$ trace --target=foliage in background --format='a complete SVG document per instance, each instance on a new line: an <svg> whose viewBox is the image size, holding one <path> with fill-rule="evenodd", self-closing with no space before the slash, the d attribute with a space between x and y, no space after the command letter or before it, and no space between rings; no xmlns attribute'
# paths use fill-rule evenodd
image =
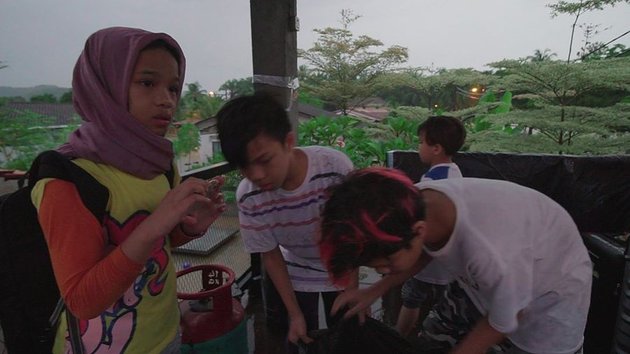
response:
<svg viewBox="0 0 630 354"><path fill-rule="evenodd" d="M322 100L316 97L315 97L309 93L299 89L298 94L298 102L310 105L316 107L320 108L324 108L324 104Z"/></svg>
<svg viewBox="0 0 630 354"><path fill-rule="evenodd" d="M8 113L3 103L0 103L0 152L5 160L2 167L10 169L28 170L33 159L42 151L55 148L66 141L69 134L77 128L80 122L78 118L65 127L49 128L54 122L55 118L39 115L29 111L20 112L16 117L8 118Z"/></svg>
<svg viewBox="0 0 630 354"><path fill-rule="evenodd" d="M223 104L223 100L219 97L209 95L207 91L203 89L198 82L187 84L187 89L181 97L175 117L176 122L177 121L189 120L196 121L209 118L215 115Z"/></svg>
<svg viewBox="0 0 630 354"><path fill-rule="evenodd" d="M178 157L189 156L189 164L190 162L190 154L195 151L200 147L200 132L196 125L191 123L186 123L181 125L177 131L177 138L173 140L173 145L175 153Z"/></svg>
<svg viewBox="0 0 630 354"><path fill-rule="evenodd" d="M601 10L607 6L613 6L618 3L630 3L630 0L580 0L576 2L574 1L559 0L555 3L546 5L551 9L552 18L558 16L561 14L567 14L575 17L572 25L567 58L567 63L569 63L571 59L571 55L575 33L575 29L581 15L587 12L597 10Z"/></svg>
<svg viewBox="0 0 630 354"><path fill-rule="evenodd" d="M411 146L417 146L418 140L416 134L417 122L403 117L389 117L382 123L375 123L365 122L346 116L342 116L333 118L320 116L301 123L298 129L299 141L299 146L318 145L333 147L345 153L353 162L356 167L365 167L373 165L384 165L387 150L407 149Z"/></svg>
<svg viewBox="0 0 630 354"><path fill-rule="evenodd" d="M31 103L58 103L57 98L53 95L49 93L48 93L40 95L32 96L30 100Z"/></svg>
<svg viewBox="0 0 630 354"><path fill-rule="evenodd" d="M610 153L622 141L627 141L628 135L620 132L630 127L630 118L623 104L614 102L608 107L590 107L585 104L585 98L592 94L615 91L630 93L630 58L618 58L599 61L592 61L568 64L558 61L536 62L526 62L518 60L507 60L489 64L492 67L503 70L506 74L497 86L510 89L516 96L525 97L529 102L529 108L515 110L492 117L492 122L504 126L516 126L526 130L526 136L531 138L533 150L544 148L551 153L595 154ZM511 144L510 140L501 142L494 136L487 136L495 145L493 150L506 148L505 143Z"/></svg>
<svg viewBox="0 0 630 354"><path fill-rule="evenodd" d="M408 57L406 48L395 45L381 51L376 51L376 48L383 47L383 42L365 35L355 37L349 29L350 25L360 17L353 14L351 10L341 10L341 28L334 28L330 27L314 30L319 36L312 47L307 50L298 50L299 57L307 61L310 67L301 69L305 80L301 84L305 89L317 97L341 110L344 115L362 100L372 96L376 90L377 78L397 65L406 62Z"/></svg>
<svg viewBox="0 0 630 354"><path fill-rule="evenodd" d="M232 79L225 82L219 87L219 91L227 101L239 96L249 95L254 93L254 88L251 76L246 78L238 79Z"/></svg>
<svg viewBox="0 0 630 354"><path fill-rule="evenodd" d="M59 99L59 103L64 103L69 104L73 102L72 99L73 99L72 94L72 90L70 90L61 95Z"/></svg>
<svg viewBox="0 0 630 354"><path fill-rule="evenodd" d="M240 182L244 178L239 169L236 169L224 174L225 180L222 190L226 203L234 203L236 200L236 191ZM222 153L215 153L212 159L208 160L210 165L226 162L224 157Z"/></svg>
<svg viewBox="0 0 630 354"><path fill-rule="evenodd" d="M407 106L421 106L434 111L440 110L445 111L451 111L458 110L475 105L480 94L470 91L475 90L480 91L493 82L494 78L490 75L471 69L464 68L458 69L411 68L400 72L384 74L379 81L379 93L395 107L400 105Z"/></svg>

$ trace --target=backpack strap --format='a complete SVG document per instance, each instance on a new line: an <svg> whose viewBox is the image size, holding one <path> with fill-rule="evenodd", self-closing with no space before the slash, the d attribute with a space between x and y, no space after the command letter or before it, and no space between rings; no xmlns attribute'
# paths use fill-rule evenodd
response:
<svg viewBox="0 0 630 354"><path fill-rule="evenodd" d="M49 330L52 332L51 335L53 339L57 330L62 311L66 308L66 321L69 334L69 338L73 354L83 354L85 351L81 338L80 325L79 321L65 306L64 299L60 297L52 314L49 319Z"/></svg>
<svg viewBox="0 0 630 354"><path fill-rule="evenodd" d="M34 186L39 179L48 178L55 178L65 180L73 183L76 187L83 203L99 222L102 222L109 197L109 192L107 188L101 184L92 176L86 171L75 164L67 157L56 151L45 151L38 155L32 164L28 174L29 178L28 183L29 187Z"/></svg>
<svg viewBox="0 0 630 354"><path fill-rule="evenodd" d="M81 338L79 321L70 311L66 310L66 319L69 332L69 339L71 346L73 354L84 354L85 350Z"/></svg>
<svg viewBox="0 0 630 354"><path fill-rule="evenodd" d="M44 178L55 178L65 180L73 183L76 187L83 203L101 224L105 214L106 207L109 197L109 192L107 188L101 184L92 176L87 172L75 164L67 157L55 151L50 150L43 152L36 157L31 166L28 173L28 185L30 189L40 180ZM66 318L72 350L74 354L83 354L85 351L81 339L79 320L66 308ZM57 328L59 318L65 307L64 300L60 297L56 306L52 314L49 319L49 324L52 329Z"/></svg>

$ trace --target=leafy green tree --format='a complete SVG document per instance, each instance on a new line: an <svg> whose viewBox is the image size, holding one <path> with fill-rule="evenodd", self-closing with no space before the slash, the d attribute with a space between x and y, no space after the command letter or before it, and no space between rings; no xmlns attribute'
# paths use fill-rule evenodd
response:
<svg viewBox="0 0 630 354"><path fill-rule="evenodd" d="M581 57L581 61L600 60L622 57L630 57L630 48L628 48L622 44L616 44L610 47L605 44L603 44L592 48L584 53Z"/></svg>
<svg viewBox="0 0 630 354"><path fill-rule="evenodd" d="M60 96L59 101L59 103L72 103L72 98L73 100L72 94L72 90L65 92L64 94Z"/></svg>
<svg viewBox="0 0 630 354"><path fill-rule="evenodd" d="M298 101L301 103L308 104L316 107L323 108L324 105L321 99L315 97L309 93L299 89L298 94Z"/></svg>
<svg viewBox="0 0 630 354"><path fill-rule="evenodd" d="M312 48L305 50L298 50L298 55L309 63L309 71L311 75L302 83L307 91L340 109L344 115L362 100L374 94L376 90L377 78L384 73L407 61L408 55L406 48L395 45L378 52L376 48L383 47L383 42L365 35L355 37L349 29L350 25L361 16L356 16L349 10L341 10L341 28L334 28L330 27L314 30L319 36Z"/></svg>
<svg viewBox="0 0 630 354"><path fill-rule="evenodd" d="M180 121L191 118L197 120L209 118L215 115L218 111L223 103L222 99L218 97L208 95L207 91L203 89L199 83L196 82L187 84L187 90L183 95L180 100L175 118L176 121Z"/></svg>
<svg viewBox="0 0 630 354"><path fill-rule="evenodd" d="M630 126L630 117L626 104L620 102L608 107L590 107L583 105L585 96L604 90L619 90L630 94L630 59L625 58L567 64L562 62L528 62L513 60L506 60L489 65L507 72L500 85L530 99L533 106L529 109L512 110L508 113L491 116L492 123L502 126L518 127L529 133L507 142L494 132L487 132L487 141L483 147L495 151L513 143L512 149L528 148L524 151L556 153L589 154L618 153L619 142L628 142L628 135L622 132Z"/></svg>
<svg viewBox="0 0 630 354"><path fill-rule="evenodd" d="M418 142L416 131L417 125L419 121L398 116L388 117L383 123L363 122L348 116L343 116L331 118L321 116L302 122L299 127L299 145L320 145L332 147L344 152L353 162L356 167L365 167L373 165L384 165L387 151L401 149L416 149Z"/></svg>
<svg viewBox="0 0 630 354"><path fill-rule="evenodd" d="M538 49L536 49L533 55L527 57L526 59L529 61L534 62L538 62L549 61L553 59L558 54L551 52L551 50L547 48L542 51Z"/></svg>
<svg viewBox="0 0 630 354"><path fill-rule="evenodd" d="M46 94L38 95L31 97L30 102L35 103L56 103L58 102L56 97L53 94L47 93Z"/></svg>
<svg viewBox="0 0 630 354"><path fill-rule="evenodd" d="M9 97L4 97L0 98L1 99L6 101L7 102L27 102L26 98L22 96L11 96Z"/></svg>
<svg viewBox="0 0 630 354"><path fill-rule="evenodd" d="M49 128L55 122L55 118L39 115L30 111L20 112L15 116L9 117L9 113L4 105L0 105L0 153L5 162L3 167L22 170L27 170L37 154L45 150L54 148L66 141L69 133L76 129L79 123L78 117L67 126L59 128Z"/></svg>
<svg viewBox="0 0 630 354"><path fill-rule="evenodd" d="M219 91L223 93L224 97L228 100L240 96L249 95L254 93L254 88L251 76L246 78L238 79L232 79L225 82L219 87Z"/></svg>
<svg viewBox="0 0 630 354"><path fill-rule="evenodd" d="M414 105L421 106L433 111L438 109L452 111L475 105L477 99L482 95L471 91L475 89L481 91L492 82L493 76L471 69L443 69L421 68L414 68L403 71L384 75L379 80L380 91L389 102L397 98L392 98L392 94L401 94L405 97L413 97L413 101L399 102L404 105Z"/></svg>
<svg viewBox="0 0 630 354"><path fill-rule="evenodd" d="M177 156L183 156L188 155L190 164L191 158L190 154L195 151L201 146L200 137L200 132L196 125L191 123L186 123L181 125L177 132L177 138L173 142L174 150Z"/></svg>
<svg viewBox="0 0 630 354"><path fill-rule="evenodd" d="M567 61L570 62L573 43L576 26L581 15L587 12L597 10L601 10L607 6L614 6L619 3L626 3L630 4L630 0L586 0L572 1L560 0L555 3L546 5L551 9L552 18L562 14L567 14L575 17L572 26Z"/></svg>

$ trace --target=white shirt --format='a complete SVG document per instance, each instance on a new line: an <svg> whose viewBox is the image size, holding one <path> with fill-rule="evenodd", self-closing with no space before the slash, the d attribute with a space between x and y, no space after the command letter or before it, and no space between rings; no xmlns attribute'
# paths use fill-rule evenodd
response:
<svg viewBox="0 0 630 354"><path fill-rule="evenodd" d="M581 346L589 307L592 277L592 265L576 226L568 213L558 204L543 194L528 188L507 181L469 178L422 182L417 185L421 189L432 189L444 193L454 203L457 214L453 232L446 245L436 251L424 250L430 255L441 262L457 279L481 313L488 316L490 325L498 331L506 334L513 343L524 350L535 353L573 353Z"/></svg>
<svg viewBox="0 0 630 354"><path fill-rule="evenodd" d="M432 284L445 285L453 281L452 276L438 261L434 260L428 264L418 273L414 277L419 280ZM451 178L461 178L463 177L457 164L450 162L452 163L443 163L434 165L424 174L422 176L420 182L424 181L437 180Z"/></svg>

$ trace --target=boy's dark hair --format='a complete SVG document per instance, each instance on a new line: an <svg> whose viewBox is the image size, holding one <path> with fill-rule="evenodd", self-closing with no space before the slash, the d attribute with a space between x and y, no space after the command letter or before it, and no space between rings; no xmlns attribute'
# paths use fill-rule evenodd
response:
<svg viewBox="0 0 630 354"><path fill-rule="evenodd" d="M222 152L228 162L240 168L247 166L247 144L259 135L264 134L284 144L286 136L291 130L290 120L284 107L269 94L261 93L256 94L238 97L226 103L217 114L217 126Z"/></svg>
<svg viewBox="0 0 630 354"><path fill-rule="evenodd" d="M408 248L414 235L412 229L414 222L425 219L425 207L418 190L407 176L399 170L381 167L369 167L351 172L342 183L329 189L330 195L321 214L321 229L320 252L322 259L335 283L341 283L347 280L348 272L375 259L388 256L403 248Z"/></svg>
<svg viewBox="0 0 630 354"><path fill-rule="evenodd" d="M455 117L445 116L431 116L418 126L417 133L419 138L424 131L424 138L428 145L434 145L438 144L442 146L445 152L448 156L452 156L463 146L466 136L466 131L461 121Z"/></svg>

